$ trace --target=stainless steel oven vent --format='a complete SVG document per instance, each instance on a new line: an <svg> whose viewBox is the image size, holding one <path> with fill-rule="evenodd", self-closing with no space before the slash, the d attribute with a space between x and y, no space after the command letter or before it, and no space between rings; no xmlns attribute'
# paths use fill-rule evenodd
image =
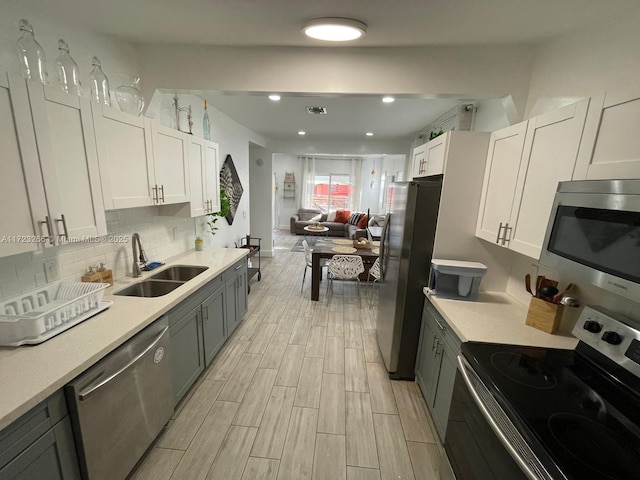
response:
<svg viewBox="0 0 640 480"><path fill-rule="evenodd" d="M328 113L327 109L326 107L312 106L306 106L306 109L309 114L314 115L324 115Z"/></svg>

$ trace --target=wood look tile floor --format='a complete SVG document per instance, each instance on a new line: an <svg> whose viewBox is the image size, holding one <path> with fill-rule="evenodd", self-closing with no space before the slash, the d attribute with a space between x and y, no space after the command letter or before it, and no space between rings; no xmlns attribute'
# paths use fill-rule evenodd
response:
<svg viewBox="0 0 640 480"><path fill-rule="evenodd" d="M208 479L243 480L438 480L441 450L421 392L415 383L389 380L377 346L375 334L375 309L369 309L367 286L361 287L362 303L359 309L355 285L335 283L331 304L327 307L324 287L319 302L310 301L310 273L300 293L305 254L290 251L299 237L280 232L275 234L276 249L274 258L262 258L262 281L252 280L248 312L240 326L180 404L168 426L131 476L131 480L204 480Z"/></svg>

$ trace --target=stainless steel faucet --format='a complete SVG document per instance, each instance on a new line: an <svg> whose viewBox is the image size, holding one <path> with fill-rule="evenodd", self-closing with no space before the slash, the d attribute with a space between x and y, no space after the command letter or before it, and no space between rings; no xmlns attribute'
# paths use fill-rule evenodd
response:
<svg viewBox="0 0 640 480"><path fill-rule="evenodd" d="M148 260L145 254L141 244L140 237L138 233L132 233L132 242L133 264L132 277L137 278L141 276L141 272L140 263L144 266L147 264ZM138 245L139 254L136 249L136 244Z"/></svg>

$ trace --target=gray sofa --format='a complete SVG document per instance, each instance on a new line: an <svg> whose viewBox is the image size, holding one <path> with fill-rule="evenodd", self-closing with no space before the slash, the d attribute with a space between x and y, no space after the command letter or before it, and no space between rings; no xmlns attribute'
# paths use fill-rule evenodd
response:
<svg viewBox="0 0 640 480"><path fill-rule="evenodd" d="M322 214L320 210L312 209L299 209L297 213L291 216L290 223L290 230L292 234L299 235L309 234L304 229L305 226L312 225L316 223L310 219L321 213L320 224L329 228L328 236L348 238L352 238L367 237L366 229L358 229L357 226L348 223L330 222L326 222L327 214ZM383 215L375 214L371 214L369 225L375 224L381 226L380 221L385 219Z"/></svg>

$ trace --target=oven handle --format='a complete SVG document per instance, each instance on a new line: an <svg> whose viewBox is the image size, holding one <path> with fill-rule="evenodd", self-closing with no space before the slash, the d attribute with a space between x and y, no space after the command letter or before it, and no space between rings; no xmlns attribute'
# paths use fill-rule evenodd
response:
<svg viewBox="0 0 640 480"><path fill-rule="evenodd" d="M492 415L473 385L469 376L469 371L473 372L472 367L462 355L458 355L457 358L460 372L468 389L473 397L477 405L494 432L510 454L523 471L528 478L532 480L546 480L533 472L528 464L524 461L519 453L513 446ZM552 480L551 476L547 474L546 478Z"/></svg>

